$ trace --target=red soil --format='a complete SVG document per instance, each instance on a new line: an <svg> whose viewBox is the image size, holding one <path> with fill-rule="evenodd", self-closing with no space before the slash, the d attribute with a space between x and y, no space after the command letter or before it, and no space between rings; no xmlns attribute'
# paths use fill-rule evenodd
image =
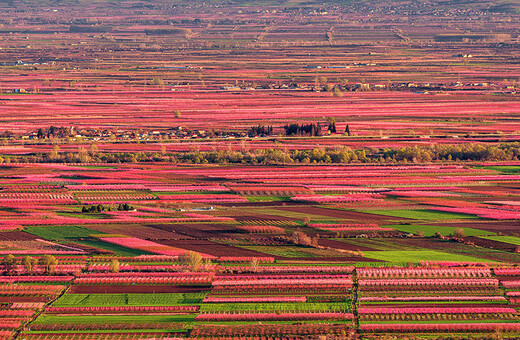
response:
<svg viewBox="0 0 520 340"><path fill-rule="evenodd" d="M370 248L368 247L355 245L339 241L326 239L320 239L318 243L321 246L339 249L354 251L376 251L377 249Z"/></svg>
<svg viewBox="0 0 520 340"><path fill-rule="evenodd" d="M157 242L159 243L188 250L191 250L219 257L222 256L231 256L246 257L253 256L260 257L269 256L263 253L255 251L227 245L205 240L177 240L173 241L167 240L162 240Z"/></svg>
<svg viewBox="0 0 520 340"><path fill-rule="evenodd" d="M300 213L315 215L319 215L329 217L345 219L358 220L382 221L395 220L409 220L405 218L397 218L386 216L374 214L351 211L333 209L317 207L308 207L285 207L277 208L278 210L289 211Z"/></svg>
<svg viewBox="0 0 520 340"><path fill-rule="evenodd" d="M10 231L6 232L1 232L0 235L0 240L3 241L28 241L37 239L38 237L34 235L21 231Z"/></svg>

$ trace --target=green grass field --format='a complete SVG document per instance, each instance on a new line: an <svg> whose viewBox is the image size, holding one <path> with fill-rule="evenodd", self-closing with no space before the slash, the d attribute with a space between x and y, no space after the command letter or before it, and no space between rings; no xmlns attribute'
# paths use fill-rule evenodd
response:
<svg viewBox="0 0 520 340"><path fill-rule="evenodd" d="M26 227L24 230L27 232L40 237L47 240L62 240L78 238L85 238L92 234L102 234L101 232L90 229L84 227L76 226L44 226L42 227Z"/></svg>
<svg viewBox="0 0 520 340"><path fill-rule="evenodd" d="M318 249L310 247L298 246L294 245L294 246L289 245L285 246L256 246L240 246L243 248L260 252L270 255L273 255L287 257L320 257L351 256L348 254L342 253L334 250L326 249Z"/></svg>
<svg viewBox="0 0 520 340"><path fill-rule="evenodd" d="M148 255L152 254L152 253L135 249L124 247L109 243L101 241L95 240L83 240L81 241L76 241L76 243L81 244L106 250L114 252L115 255L120 256L125 256L132 257L142 255ZM101 234L98 231L97 234Z"/></svg>
<svg viewBox="0 0 520 340"><path fill-rule="evenodd" d="M196 305L201 303L204 298L205 294L201 293L163 293L159 294L65 294L54 303L53 306L58 307L85 307L108 306L161 306L184 305Z"/></svg>
<svg viewBox="0 0 520 340"><path fill-rule="evenodd" d="M98 324L111 323L181 323L190 322L194 319L195 315L184 314L178 315L173 314L167 315L53 315L43 314L36 319L35 323L38 324L85 324L94 323Z"/></svg>
<svg viewBox="0 0 520 340"><path fill-rule="evenodd" d="M335 240L350 244L354 246L366 247L371 248L375 250L386 251L394 251L417 250L421 250L425 249L418 246L405 245L396 242L392 242L392 240L384 239L335 239Z"/></svg>
<svg viewBox="0 0 520 340"><path fill-rule="evenodd" d="M95 219L103 219L110 218L110 216L106 214L102 213L81 213L81 211L78 206L77 208L77 212L57 212L56 215L64 217L73 218L86 219L84 220Z"/></svg>
<svg viewBox="0 0 520 340"><path fill-rule="evenodd" d="M520 237L508 236L482 236L480 238L507 243L515 245L520 245Z"/></svg>
<svg viewBox="0 0 520 340"><path fill-rule="evenodd" d="M440 220L463 219L478 219L478 217L473 215L453 213L449 212L436 211L422 210L371 210L369 211L363 211L363 212L381 215L388 216L421 220Z"/></svg>
<svg viewBox="0 0 520 340"><path fill-rule="evenodd" d="M454 254L431 250L413 250L409 251L364 251L363 253L364 257L390 262L399 263L407 262L418 263L422 261L447 261L470 262L496 262L489 260L470 256Z"/></svg>
<svg viewBox="0 0 520 340"><path fill-rule="evenodd" d="M419 225L387 225L386 227L395 229L399 231L415 234L422 232L424 236L429 237L434 236L436 232L438 232L445 236L453 235L456 228L454 227L435 226ZM483 230L476 229L470 228L463 228L465 236L495 235L495 233Z"/></svg>
<svg viewBox="0 0 520 340"><path fill-rule="evenodd" d="M243 248L260 252L264 253L268 255L273 255L287 257L315 257L317 256L305 251L308 249L296 246L240 246Z"/></svg>
<svg viewBox="0 0 520 340"><path fill-rule="evenodd" d="M493 170L508 174L517 173L519 173L520 171L520 166L511 166L513 165L508 166L504 165L505 166L491 166L477 167L481 169Z"/></svg>

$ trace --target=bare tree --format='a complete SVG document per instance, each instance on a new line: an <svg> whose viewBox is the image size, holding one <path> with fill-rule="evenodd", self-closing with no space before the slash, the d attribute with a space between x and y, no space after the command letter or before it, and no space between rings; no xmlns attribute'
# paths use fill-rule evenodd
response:
<svg viewBox="0 0 520 340"><path fill-rule="evenodd" d="M250 262L251 271L256 272L258 271L259 262L258 258L254 257L253 257Z"/></svg>
<svg viewBox="0 0 520 340"><path fill-rule="evenodd" d="M46 275L53 274L56 266L58 263L58 261L54 256L50 255L44 255L40 258L38 263L42 266Z"/></svg>
<svg viewBox="0 0 520 340"><path fill-rule="evenodd" d="M462 238L466 236L465 233L464 229L462 228L456 228L453 232L453 234L455 237Z"/></svg>
<svg viewBox="0 0 520 340"><path fill-rule="evenodd" d="M120 263L117 259L113 259L110 263L109 268L110 272L113 273L118 273L120 269Z"/></svg>
<svg viewBox="0 0 520 340"><path fill-rule="evenodd" d="M299 229L295 231L292 236L292 242L295 244L306 246L308 246L312 245L312 239L300 230Z"/></svg>
<svg viewBox="0 0 520 340"><path fill-rule="evenodd" d="M34 269L34 266L37 264L38 260L29 256L25 256L22 261L22 263L24 266L27 272L28 273L32 273Z"/></svg>
<svg viewBox="0 0 520 340"><path fill-rule="evenodd" d="M14 273L15 269L16 260L14 256L11 254L5 256L2 262L4 269L5 276L6 275L11 275Z"/></svg>
<svg viewBox="0 0 520 340"><path fill-rule="evenodd" d="M184 254L184 255L180 256L179 260L189 266L192 271L198 271L202 265L203 261L202 256L199 252L189 251Z"/></svg>

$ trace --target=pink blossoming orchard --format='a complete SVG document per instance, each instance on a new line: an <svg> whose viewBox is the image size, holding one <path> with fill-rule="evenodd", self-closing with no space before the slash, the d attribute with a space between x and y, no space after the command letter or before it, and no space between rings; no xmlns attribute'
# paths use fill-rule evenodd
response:
<svg viewBox="0 0 520 340"><path fill-rule="evenodd" d="M191 0L0 0L0 340L198 340L520 339L520 16L519 0L416 1L406 0L327 1Z"/></svg>
<svg viewBox="0 0 520 340"><path fill-rule="evenodd" d="M0 242L3 259L0 278L1 330L5 340L23 336L30 339L261 338L297 339L318 337L376 338L388 336L426 337L472 333L477 338L498 333L512 337L519 333L520 284L518 214L515 198L520 196L517 178L506 171L514 165L471 164L462 166L420 165L286 166L259 167L142 163L136 165L36 164L1 164L3 198L0 202ZM284 181L292 182L284 191Z"/></svg>

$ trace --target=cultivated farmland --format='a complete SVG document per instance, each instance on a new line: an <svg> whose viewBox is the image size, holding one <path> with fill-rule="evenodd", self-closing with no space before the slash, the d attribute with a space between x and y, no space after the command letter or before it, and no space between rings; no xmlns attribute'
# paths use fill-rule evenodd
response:
<svg viewBox="0 0 520 340"><path fill-rule="evenodd" d="M514 339L520 337L520 139L519 60L520 14L517 1L322 1L95 1L0 1L0 59L0 340L243 339Z"/></svg>

